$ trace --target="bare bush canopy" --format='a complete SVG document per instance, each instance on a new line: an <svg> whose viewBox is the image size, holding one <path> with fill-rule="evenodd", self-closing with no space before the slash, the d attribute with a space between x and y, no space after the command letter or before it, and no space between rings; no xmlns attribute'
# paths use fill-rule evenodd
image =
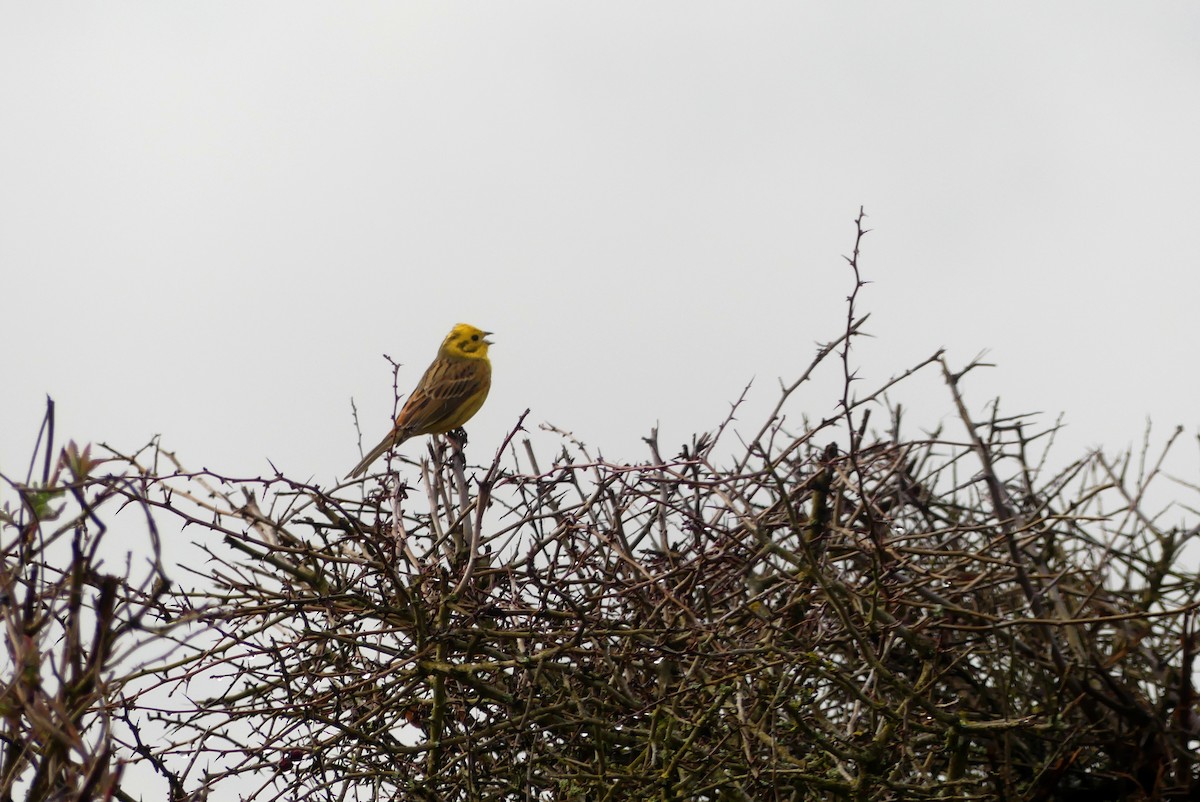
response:
<svg viewBox="0 0 1200 802"><path fill-rule="evenodd" d="M954 367L940 352L873 388L855 380L850 348L865 320L858 312L860 216L845 329L782 394L772 417L753 431L735 432L730 420L668 455L652 435L647 460L633 465L600 460L567 434L553 457L535 454L517 425L489 462L470 463L482 446L438 437L418 464L397 461L375 478L328 487L277 477L247 480L186 471L162 450L56 449L53 430L44 427L34 481L5 478L0 579L8 654L0 688L0 797L5 799L584 800L1070 800L1191 798L1197 794L1198 707L1192 682L1198 579L1177 557L1197 532L1144 507L1147 489L1162 476L1152 455L1089 453L1058 469L1045 457L1054 427L968 403L963 388L976 364ZM918 371L940 373L957 432L910 435L884 393ZM818 369L840 372L845 394L825 419L792 423L784 406ZM205 564L163 566L156 527L179 526L209 557Z"/></svg>

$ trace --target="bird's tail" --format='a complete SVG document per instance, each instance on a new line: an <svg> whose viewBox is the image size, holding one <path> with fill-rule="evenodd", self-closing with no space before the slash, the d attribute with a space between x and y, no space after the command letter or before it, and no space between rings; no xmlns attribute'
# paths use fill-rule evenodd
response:
<svg viewBox="0 0 1200 802"><path fill-rule="evenodd" d="M399 444L405 438L399 437L394 432L388 434L380 443L368 452L358 464L347 474L346 478L349 479L355 478L363 474L372 463L392 447Z"/></svg>

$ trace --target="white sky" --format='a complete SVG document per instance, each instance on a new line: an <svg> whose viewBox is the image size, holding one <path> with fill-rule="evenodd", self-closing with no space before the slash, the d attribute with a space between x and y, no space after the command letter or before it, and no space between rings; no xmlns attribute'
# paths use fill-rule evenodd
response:
<svg viewBox="0 0 1200 802"><path fill-rule="evenodd" d="M369 442L384 434L393 403L385 352L405 364L402 391L414 384L449 327L461 320L495 331L493 396L469 427L472 460L485 461L522 410L571 430L614 460L645 459L640 438L659 420L668 455L694 431L715 427L745 383L755 377L745 430L774 402L778 377L794 377L842 324L855 213L865 205L872 229L862 261L873 341L860 343L865 390L944 345L959 364L986 348L998 366L965 385L977 408L1000 392L1006 411L1066 411L1071 449L1136 442L1149 414L1164 433L1178 422L1194 437L1200 419L1195 320L1200 291L1200 3L951 3L313 3L0 3L0 473L23 476L47 392L59 403L59 435L135 448L157 433L191 465L242 475L269 471L267 458L296 478L339 478L358 459L348 400L355 396ZM952 405L931 374L906 401L924 422L948 416ZM818 418L833 411L835 395L814 385L796 407Z"/></svg>

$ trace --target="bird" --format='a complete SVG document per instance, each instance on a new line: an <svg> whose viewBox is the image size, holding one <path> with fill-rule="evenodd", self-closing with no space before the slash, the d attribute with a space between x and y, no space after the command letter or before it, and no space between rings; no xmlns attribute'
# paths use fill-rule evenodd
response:
<svg viewBox="0 0 1200 802"><path fill-rule="evenodd" d="M428 434L442 434L462 426L478 412L488 395L491 382L491 364L488 357L488 347L494 343L486 338L493 333L460 322L453 327L440 346L437 356L427 369L401 409L391 430L347 475L347 480L362 475L378 457L411 437Z"/></svg>

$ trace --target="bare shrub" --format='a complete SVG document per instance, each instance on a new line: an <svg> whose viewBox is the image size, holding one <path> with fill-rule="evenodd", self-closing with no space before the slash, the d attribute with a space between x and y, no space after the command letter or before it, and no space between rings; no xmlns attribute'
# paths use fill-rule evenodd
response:
<svg viewBox="0 0 1200 802"><path fill-rule="evenodd" d="M11 799L23 792L30 800L128 798L119 791L124 762L115 751L116 731L124 729L127 716L124 682L155 638L143 629L148 619L156 621L168 584L161 560L157 529L144 495L145 486L127 475L103 473L105 460L93 458L91 450L68 443L56 461L51 461L54 413L51 402L41 431L47 445L38 482L3 480L16 497L0 506L0 606L7 652L0 660L0 715L3 739L0 767L0 799ZM129 558L130 542L114 544L115 535L101 518L118 505L132 506L142 520L136 559ZM161 658L161 649L151 651L146 657Z"/></svg>
<svg viewBox="0 0 1200 802"><path fill-rule="evenodd" d="M149 614L176 651L123 688L139 726L118 733L95 759L141 760L166 779L174 799L211 793L241 799L1034 800L1188 798L1197 792L1194 743L1200 736L1193 686L1197 574L1178 559L1197 531L1172 528L1144 507L1162 467L1148 452L1112 459L1095 452L1057 468L1045 456L1054 431L1022 416L973 416L960 388L975 362L956 372L939 352L875 388L858 393L849 349L866 319L858 315L860 216L845 329L782 394L771 418L728 457L735 435L729 420L670 457L649 437L650 459L634 465L600 460L564 432L561 453L544 465L517 426L489 463L468 467L459 440L433 440L425 460L376 479L329 487L278 477L246 480L155 467L136 454L125 459L125 480L104 486L185 522L208 554L161 604L158 591L117 594L144 603L108 617L118 635ZM918 371L938 371L966 436L956 439L939 431L911 437L885 393ZM782 411L788 398L824 365L842 373L844 396L828 418L790 430ZM54 737L10 727L9 748L49 754ZM105 705L94 689L82 704L102 722ZM871 410L887 411L881 431L869 426Z"/></svg>

